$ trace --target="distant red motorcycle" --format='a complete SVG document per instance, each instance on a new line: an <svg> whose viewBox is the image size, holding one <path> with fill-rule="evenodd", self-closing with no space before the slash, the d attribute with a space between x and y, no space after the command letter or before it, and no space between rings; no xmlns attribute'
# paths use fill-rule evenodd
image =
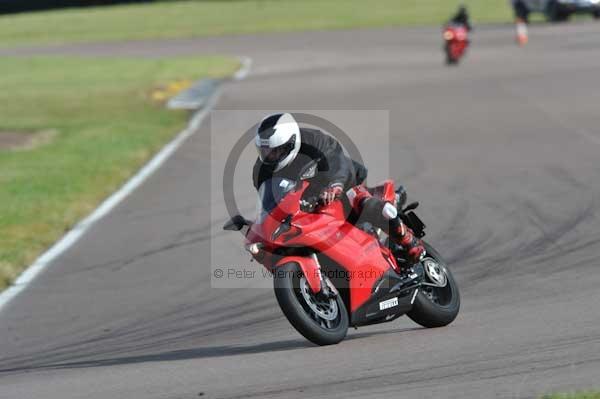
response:
<svg viewBox="0 0 600 399"><path fill-rule="evenodd" d="M446 63L449 65L456 65L464 55L469 44L468 33L466 26L459 24L450 24L445 27L443 32L444 46L444 50L446 57Z"/></svg>
<svg viewBox="0 0 600 399"><path fill-rule="evenodd" d="M405 314L420 325L427 327L445 326L456 318L460 305L459 291L451 272L439 254L430 245L425 244L427 254L419 264L411 265L399 256L403 252L392 243L384 233L366 222L351 222L346 219L342 200L337 200L329 205L321 205L316 197L306 197L310 183L305 172L299 182L277 177L264 182L259 189L258 214L255 221L249 221L239 215L235 216L222 227L226 230L245 230L245 248L272 273L276 298L284 314L296 330L309 340L319 345L337 344L345 337L349 326L359 326L391 321ZM374 195L396 205L404 222L420 237L424 236L424 225L413 211L419 205L415 202L405 207L406 195L404 191L395 192L392 181L387 182L371 190Z"/></svg>

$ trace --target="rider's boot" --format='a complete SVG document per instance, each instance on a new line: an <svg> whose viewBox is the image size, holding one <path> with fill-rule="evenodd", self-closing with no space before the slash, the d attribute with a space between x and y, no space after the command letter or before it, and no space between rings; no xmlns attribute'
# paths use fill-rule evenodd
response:
<svg viewBox="0 0 600 399"><path fill-rule="evenodd" d="M389 236L396 244L401 246L403 254L405 255L405 259L411 264L416 264L422 260L426 253L424 246L423 241L416 237L411 229L406 226L398 217L390 220L390 229Z"/></svg>
<svg viewBox="0 0 600 399"><path fill-rule="evenodd" d="M406 226L399 217L397 206L374 197L369 193L365 186L361 185L353 188L347 192L348 197L352 206L355 210L363 215L376 226L385 230L389 230L389 235L391 240L398 245L402 247L403 254L406 261L412 264L419 263L425 254L425 249L422 241L414 235L411 229ZM397 201L401 207L405 201L405 195L399 192Z"/></svg>

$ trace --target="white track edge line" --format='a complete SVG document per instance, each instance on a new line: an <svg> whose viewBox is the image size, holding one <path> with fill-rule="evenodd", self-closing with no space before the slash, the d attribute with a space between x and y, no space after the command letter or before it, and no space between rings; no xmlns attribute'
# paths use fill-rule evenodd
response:
<svg viewBox="0 0 600 399"><path fill-rule="evenodd" d="M31 265L4 291L0 295L0 312L40 274L44 271L51 262L67 250L81 238L94 224L105 216L151 176L186 140L196 132L205 118L217 103L222 90L219 86L211 95L204 108L195 113L185 129L163 148L118 190L104 201L88 216L76 224L71 230L44 253ZM234 80L242 80L249 74L252 64L252 59L248 57L240 57L241 67L233 76Z"/></svg>
<svg viewBox="0 0 600 399"><path fill-rule="evenodd" d="M12 285L0 294L0 311L28 286L40 273L44 271L51 262L67 250L81 238L94 224L105 216L151 176L197 129L215 104L220 94L220 89L216 89L207 103L206 107L195 113L185 129L181 132L159 152L118 190L109 197L88 216L79 222L64 236L44 253L17 278Z"/></svg>
<svg viewBox="0 0 600 399"><path fill-rule="evenodd" d="M110 196L88 216L79 222L64 236L44 253L17 278L13 284L0 294L0 311L20 293L55 259L77 242L96 222L105 216L136 189L164 163L183 143L188 138L196 131L206 116L214 106L220 94L220 88L217 88L208 101L206 107L195 113L185 129L178 134L175 138L164 147L144 166L119 189Z"/></svg>

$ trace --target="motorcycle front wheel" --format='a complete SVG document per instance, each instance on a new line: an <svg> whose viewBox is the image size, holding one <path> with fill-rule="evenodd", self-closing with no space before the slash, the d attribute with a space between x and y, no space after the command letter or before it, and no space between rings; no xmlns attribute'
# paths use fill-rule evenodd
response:
<svg viewBox="0 0 600 399"><path fill-rule="evenodd" d="M460 307L460 295L458 287L450 270L441 256L433 247L426 243L425 244L427 255L421 264L422 264L425 275L425 279L424 284L420 287L415 299L412 310L407 314L409 318L423 327L432 328L445 326L451 323L457 317Z"/></svg>
<svg viewBox="0 0 600 399"><path fill-rule="evenodd" d="M288 320L296 330L308 340L318 345L329 345L338 343L344 339L347 333L349 322L348 314L344 302L340 296L324 300L316 297L312 292L299 266L295 263L289 263L278 267L274 277L274 292L280 308Z"/></svg>
<svg viewBox="0 0 600 399"><path fill-rule="evenodd" d="M458 60L453 54L451 47L451 43L447 42L444 49L446 58L445 60L447 65L454 65L458 64Z"/></svg>

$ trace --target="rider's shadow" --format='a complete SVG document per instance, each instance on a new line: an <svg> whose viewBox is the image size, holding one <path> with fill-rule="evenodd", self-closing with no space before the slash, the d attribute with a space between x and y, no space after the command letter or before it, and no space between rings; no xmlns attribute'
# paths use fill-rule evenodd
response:
<svg viewBox="0 0 600 399"><path fill-rule="evenodd" d="M270 342L241 346L230 345L196 348L156 353L117 357L100 359L25 365L9 367L0 367L0 373L16 373L44 369L68 369L101 367L152 362L162 362L233 356L247 354L255 354L273 352L280 352L301 349L319 348L319 346L300 338L298 339ZM406 327L375 331L351 332L344 340L349 341L357 339L362 339L389 334L396 334L424 329L421 327Z"/></svg>
<svg viewBox="0 0 600 399"><path fill-rule="evenodd" d="M0 373L14 373L44 369L63 369L88 368L154 362L162 362L209 358L283 351L314 347L317 346L303 339L297 339L240 346L229 345L188 349L138 355L66 362L58 362L16 366L10 367L0 367Z"/></svg>

